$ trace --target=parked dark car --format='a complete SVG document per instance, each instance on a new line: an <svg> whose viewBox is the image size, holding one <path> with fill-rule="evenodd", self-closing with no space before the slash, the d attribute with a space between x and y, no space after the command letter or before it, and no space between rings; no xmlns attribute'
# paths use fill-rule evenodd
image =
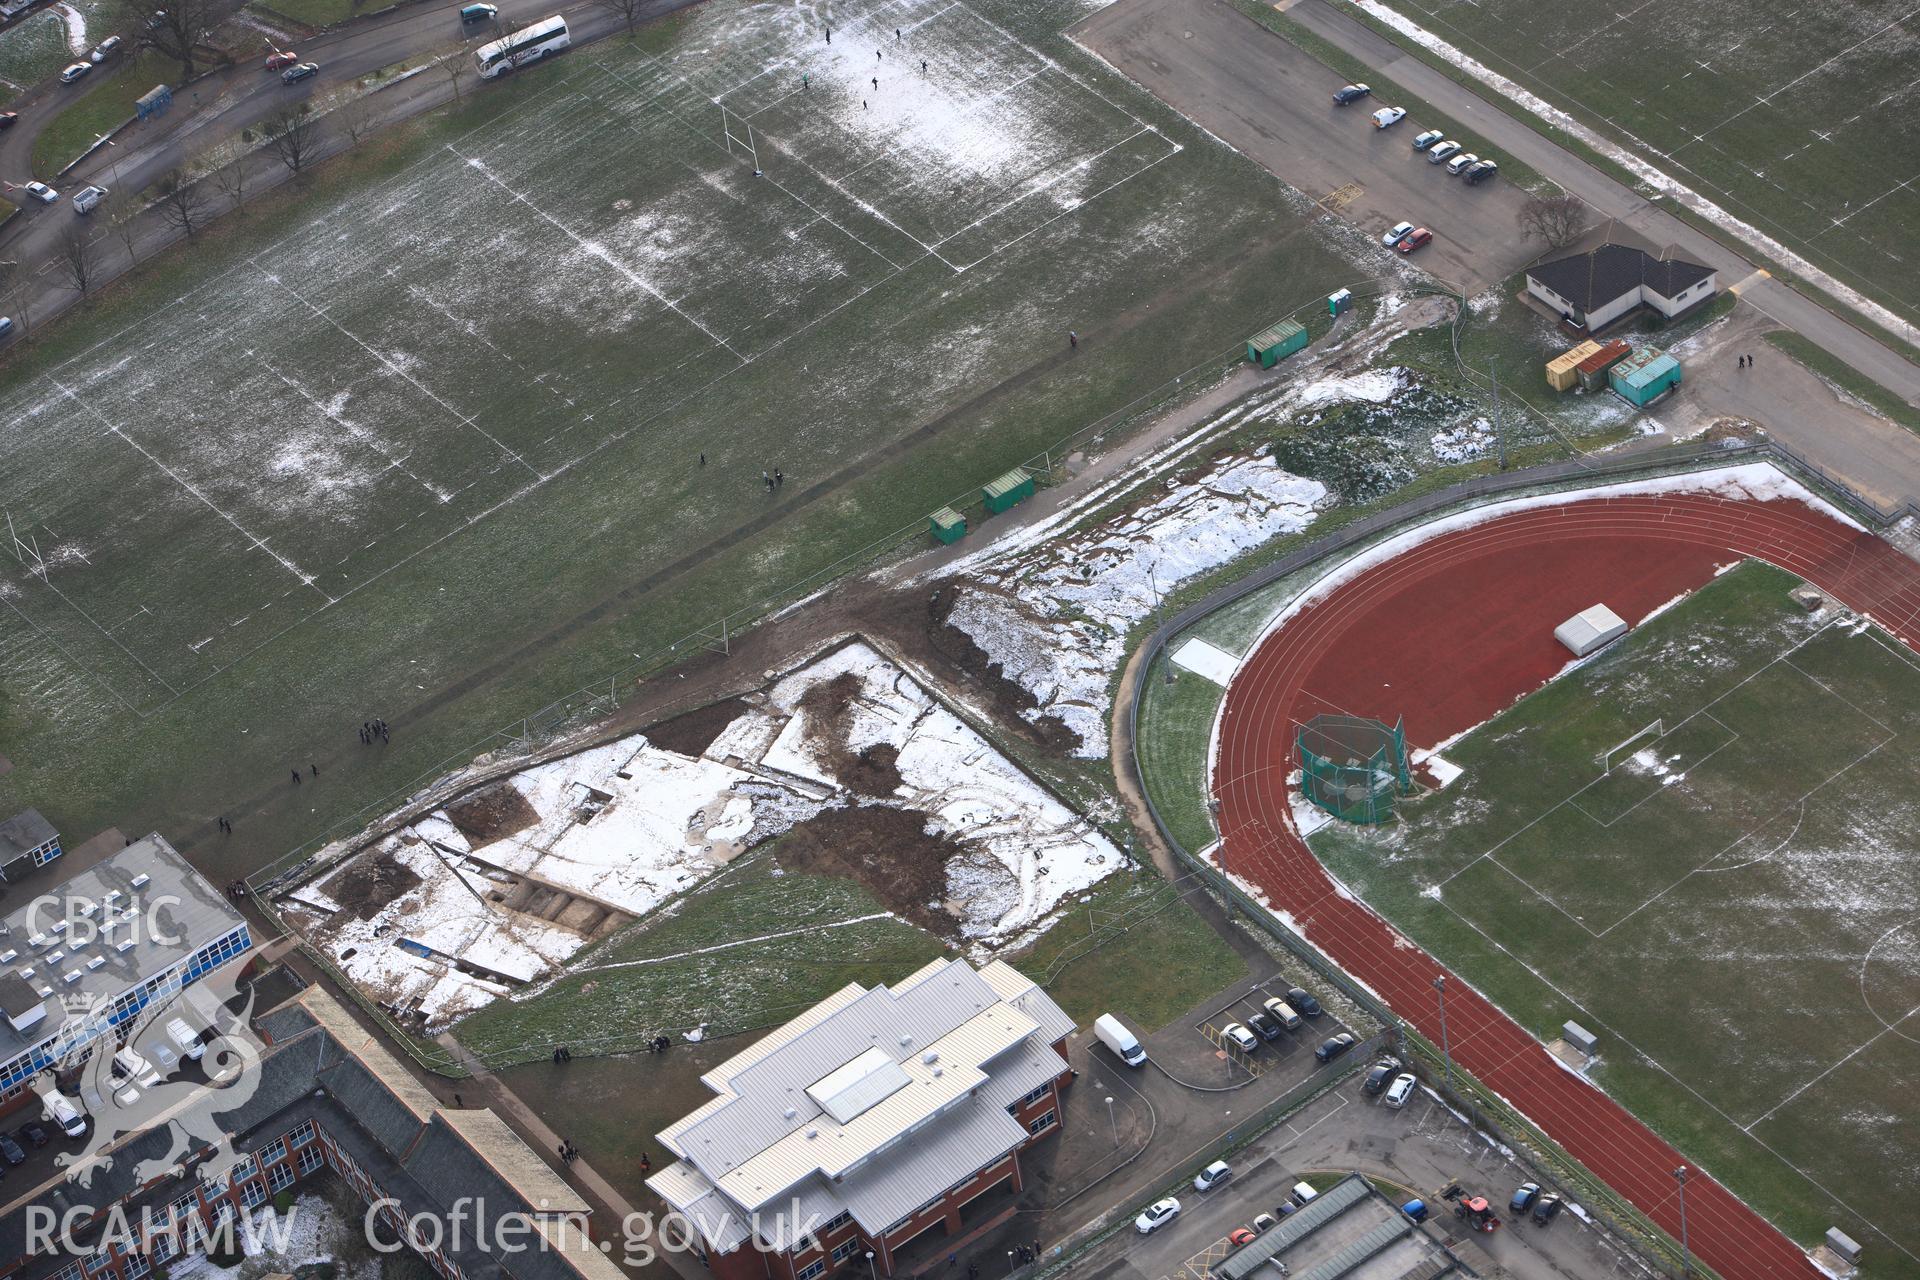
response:
<svg viewBox="0 0 1920 1280"><path fill-rule="evenodd" d="M0 1132L0 1156L8 1166L17 1166L25 1163L27 1156L25 1150L9 1135Z"/></svg>
<svg viewBox="0 0 1920 1280"><path fill-rule="evenodd" d="M1492 178L1498 173L1498 166L1494 161L1484 160L1468 167L1461 175L1465 183L1469 185L1476 185Z"/></svg>
<svg viewBox="0 0 1920 1280"><path fill-rule="evenodd" d="M1288 990L1285 1001L1305 1018L1316 1018L1322 1015L1322 1008L1315 998L1304 989L1296 987Z"/></svg>
<svg viewBox="0 0 1920 1280"><path fill-rule="evenodd" d="M1353 1034L1342 1032L1323 1042L1315 1051L1316 1059L1322 1063L1327 1063L1342 1055L1354 1047L1356 1040Z"/></svg>
<svg viewBox="0 0 1920 1280"><path fill-rule="evenodd" d="M1533 1223L1538 1226L1547 1226L1563 1207L1562 1198L1556 1195L1547 1195L1539 1198L1534 1204L1531 1215Z"/></svg>
<svg viewBox="0 0 1920 1280"><path fill-rule="evenodd" d="M1333 98L1336 105L1348 105L1370 95L1370 87L1364 84L1357 83L1347 85L1334 93Z"/></svg>
<svg viewBox="0 0 1920 1280"><path fill-rule="evenodd" d="M1363 1087L1366 1094L1377 1095L1383 1091L1396 1073L1396 1068L1383 1064L1377 1064L1370 1069L1364 1081Z"/></svg>
<svg viewBox="0 0 1920 1280"><path fill-rule="evenodd" d="M1283 1034L1283 1030L1277 1021L1265 1013L1261 1012L1250 1015L1246 1024L1264 1039L1270 1041L1279 1039Z"/></svg>
<svg viewBox="0 0 1920 1280"><path fill-rule="evenodd" d="M19 1138L32 1147L37 1148L45 1146L50 1141L50 1136L44 1126L36 1121L29 1121L21 1126L18 1131Z"/></svg>
<svg viewBox="0 0 1920 1280"><path fill-rule="evenodd" d="M1510 1212L1517 1215L1524 1213L1531 1208L1541 1191L1537 1183L1528 1182L1521 1185L1514 1193L1510 1201Z"/></svg>

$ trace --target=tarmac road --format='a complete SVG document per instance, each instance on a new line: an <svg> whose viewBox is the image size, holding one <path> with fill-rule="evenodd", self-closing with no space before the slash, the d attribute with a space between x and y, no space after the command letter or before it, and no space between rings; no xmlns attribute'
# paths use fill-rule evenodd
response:
<svg viewBox="0 0 1920 1280"><path fill-rule="evenodd" d="M1390 100L1369 97L1342 108L1331 101L1342 79L1307 53L1258 27L1222 0L1119 0L1078 27L1077 37L1150 91L1288 183L1376 237L1404 218L1433 231L1435 241L1411 256L1424 271L1472 295L1518 271L1537 254L1513 232L1524 193L1500 179L1470 187L1410 148L1412 137L1436 123L1410 115L1387 129L1374 128L1370 115Z"/></svg>
<svg viewBox="0 0 1920 1280"><path fill-rule="evenodd" d="M1401 216L1430 226L1437 239L1411 261L1440 279L1474 288L1512 274L1534 255L1515 235L1513 217L1521 195L1501 179L1473 189L1435 172L1409 150L1410 131L1428 127L1412 116L1384 132L1369 129L1370 106L1333 108L1329 97L1341 78L1291 43L1258 26L1223 0L1117 0L1076 27L1074 36L1161 98L1285 180L1368 231L1380 232ZM1849 321L1773 279L1745 258L1637 194L1342 13L1326 0L1294 0L1286 13L1494 144L1497 159L1512 156L1579 196L1600 216L1618 219L1647 241L1717 269L1722 290L1738 287L1743 302L1916 405L1920 405L1920 368ZM1920 446L1891 450L1898 465L1889 472L1884 442L1843 440L1844 423L1820 459L1865 492L1920 499Z"/></svg>

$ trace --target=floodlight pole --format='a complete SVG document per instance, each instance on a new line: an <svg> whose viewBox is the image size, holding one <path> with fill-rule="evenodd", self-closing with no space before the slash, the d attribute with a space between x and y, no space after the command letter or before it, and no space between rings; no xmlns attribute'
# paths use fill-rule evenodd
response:
<svg viewBox="0 0 1920 1280"><path fill-rule="evenodd" d="M1435 977L1433 983L1438 999L1441 1044L1447 1085L1449 1092L1459 1093L1454 1084L1449 1038L1447 1028L1445 1006L1446 976L1442 974ZM1466 1095L1470 1110L1470 1124L1477 1130L1477 1105L1469 1090Z"/></svg>
<svg viewBox="0 0 1920 1280"><path fill-rule="evenodd" d="M1689 1169L1684 1164L1675 1169L1673 1175L1677 1182L1680 1229L1680 1241L1682 1252L1682 1277L1692 1276L1687 1226L1686 1207L1684 1191Z"/></svg>
<svg viewBox="0 0 1920 1280"><path fill-rule="evenodd" d="M1109 1111L1110 1121L1115 1145L1118 1145L1117 1124L1117 1118L1114 1108L1115 1098L1110 1095L1105 1097L1105 1102Z"/></svg>

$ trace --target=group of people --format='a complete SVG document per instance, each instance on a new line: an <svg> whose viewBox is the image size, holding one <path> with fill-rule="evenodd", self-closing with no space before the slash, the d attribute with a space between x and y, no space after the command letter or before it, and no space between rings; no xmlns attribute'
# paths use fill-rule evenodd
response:
<svg viewBox="0 0 1920 1280"><path fill-rule="evenodd" d="M1741 354L1738 358L1737 367L1743 369L1753 367L1753 357L1749 354Z"/></svg>
<svg viewBox="0 0 1920 1280"><path fill-rule="evenodd" d="M225 892L230 898L239 899L246 895L247 887L244 880L235 880L225 885Z"/></svg>
<svg viewBox="0 0 1920 1280"><path fill-rule="evenodd" d="M364 745L369 745L377 738L383 745L389 742L389 729L387 723L382 719L376 718L366 722L360 727L360 742Z"/></svg>
<svg viewBox="0 0 1920 1280"><path fill-rule="evenodd" d="M670 1047L671 1041L665 1034L657 1036L649 1041L647 1049L648 1053L665 1053Z"/></svg>
<svg viewBox="0 0 1920 1280"><path fill-rule="evenodd" d="M579 1156L579 1149L568 1139L563 1139L559 1145L558 1152L563 1162L570 1165Z"/></svg>
<svg viewBox="0 0 1920 1280"><path fill-rule="evenodd" d="M556 1046L552 1053L552 1061L557 1064L570 1061L572 1056L569 1050L564 1046Z"/></svg>
<svg viewBox="0 0 1920 1280"><path fill-rule="evenodd" d="M767 492L771 493L784 484L784 476L782 471L776 469L770 473L764 470L762 476Z"/></svg>

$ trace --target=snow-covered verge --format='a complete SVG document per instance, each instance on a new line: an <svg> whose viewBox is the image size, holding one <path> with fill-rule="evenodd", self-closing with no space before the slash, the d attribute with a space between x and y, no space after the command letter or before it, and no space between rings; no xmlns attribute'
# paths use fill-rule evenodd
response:
<svg viewBox="0 0 1920 1280"><path fill-rule="evenodd" d="M1770 236L1732 214L1625 147L1616 144L1576 119L1407 17L1382 0L1350 0L1358 9L1416 42L1493 89L1533 115L1561 129L1629 171L1646 186L1679 201L1699 215L1734 234L1874 322L1910 344L1920 344L1920 329L1844 284Z"/></svg>
<svg viewBox="0 0 1920 1280"><path fill-rule="evenodd" d="M1129 629L1153 612L1166 592L1272 538L1306 529L1328 493L1323 485L1284 472L1264 450L1218 460L1198 479L1164 481L1160 497L1099 526L1017 556L978 565L959 591L946 621L971 636L1008 677L1033 694L1038 704L1028 714L1057 716L1080 736L1080 756L1103 757L1107 749L1107 685L1125 658L1124 643Z"/></svg>
<svg viewBox="0 0 1920 1280"><path fill-rule="evenodd" d="M396 1014L435 1030L515 989L550 976L589 943L708 878L741 853L827 810L865 803L924 814L927 833L952 837L957 852L936 875L938 912L958 941L982 956L1029 938L1049 921L1060 903L1121 867L1126 860L1096 829L1022 772L897 665L858 641L818 658L774 683L695 757L655 747L641 734L529 768L402 825L279 899L285 918L374 999ZM837 773L839 765L887 757L898 779L887 794L854 793ZM845 699L831 714L814 694L830 682Z"/></svg>

